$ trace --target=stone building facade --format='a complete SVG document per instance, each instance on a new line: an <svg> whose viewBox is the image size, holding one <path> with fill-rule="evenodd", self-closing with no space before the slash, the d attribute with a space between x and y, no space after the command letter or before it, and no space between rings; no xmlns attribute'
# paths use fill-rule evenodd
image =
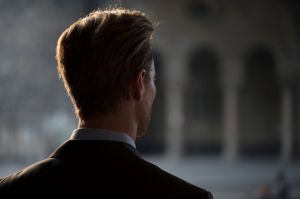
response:
<svg viewBox="0 0 300 199"><path fill-rule="evenodd" d="M116 3L125 7L139 9L147 13L154 21L158 22L153 42L156 67L158 78L157 82L158 92L153 112L152 121L148 134L137 143L142 152L164 154L169 157L178 158L185 156L217 156L231 162L243 158L259 157L276 158L285 162L299 158L300 151L299 106L300 31L297 25L298 8L288 1L276 0L272 1L204 0L186 0L170 1L147 0L143 1L130 0ZM54 1L10 1L0 1L2 18L0 27L7 27L1 31L0 64L1 95L0 132L0 159L18 153L18 157L24 155L24 150L31 154L37 150L30 144L33 138L46 144L39 146L46 154L52 149L44 145L58 144L58 140L66 139L75 124L71 110L71 106L56 75L54 57L56 40L63 29L75 19L84 15L96 7L104 8L115 2L98 0ZM10 148L18 142L20 146L18 150ZM23 99L22 104L18 99ZM59 132L63 135L58 137Z"/></svg>
<svg viewBox="0 0 300 199"><path fill-rule="evenodd" d="M218 155L228 161L234 161L241 158L263 157L272 158L278 158L284 162L299 157L299 143L300 132L297 124L299 120L299 84L300 48L299 32L289 6L282 1L246 1L190 0L188 1L165 1L165 3L155 3L148 1L149 5L143 3L143 8L151 10L151 15L163 20L158 28L154 45L161 60L161 76L159 88L163 91L165 108L154 113L154 119L162 115L166 118L165 135L166 153L172 157L180 157L184 155L204 155L209 154Z"/></svg>

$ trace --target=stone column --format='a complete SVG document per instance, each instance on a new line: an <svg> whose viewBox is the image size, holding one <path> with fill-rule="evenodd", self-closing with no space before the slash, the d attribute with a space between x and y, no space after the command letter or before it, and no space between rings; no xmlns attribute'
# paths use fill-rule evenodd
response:
<svg viewBox="0 0 300 199"><path fill-rule="evenodd" d="M229 55L224 58L224 63L222 75L223 89L223 96L224 94L223 103L223 157L226 162L234 162L238 157L238 152L239 128L238 130L239 124L239 112L238 108L239 98L239 90L241 82L241 71L242 67L240 64L238 59Z"/></svg>
<svg viewBox="0 0 300 199"><path fill-rule="evenodd" d="M279 54L279 68L278 73L280 78L281 88L281 106L280 137L280 151L279 158L283 163L287 163L292 160L292 159L295 154L295 150L297 146L296 143L297 135L296 137L296 129L298 125L295 120L295 113L298 112L297 107L293 107L300 102L294 101L296 96L293 94L296 85L300 83L298 82L299 72L299 62L298 57L295 57L300 53L296 53L294 58L293 56L286 56ZM299 93L299 90L295 91Z"/></svg>
<svg viewBox="0 0 300 199"><path fill-rule="evenodd" d="M297 143L295 147L296 147L296 156L299 161L300 157L300 67L298 67L297 73L296 78L297 76L296 87L296 98L297 102L295 103L296 105L296 109L295 107L296 113L296 135L297 133L296 137L299 138L296 140L296 144Z"/></svg>
<svg viewBox="0 0 300 199"><path fill-rule="evenodd" d="M224 118L223 123L224 121L224 126L223 151L224 159L228 162L232 162L236 160L238 156L238 102L237 89L231 88L226 88L228 89L224 89Z"/></svg>
<svg viewBox="0 0 300 199"><path fill-rule="evenodd" d="M281 122L281 144L280 159L285 162L287 162L291 160L293 151L293 138L294 140L293 131L293 109L292 104L293 106L292 97L291 88L287 86L285 86L282 90L282 95L281 99L282 103L281 110L281 117L282 115Z"/></svg>
<svg viewBox="0 0 300 199"><path fill-rule="evenodd" d="M182 72L183 64L184 59L180 56L169 56L171 57L166 64L167 72L165 73L168 77L165 78L167 79L166 86L167 86L166 93L166 114L167 120L166 130L167 156L172 159L178 159L181 157L183 150L183 131L184 120L183 109L184 109L183 105L184 95L183 97L184 85L184 81L183 83L184 75Z"/></svg>

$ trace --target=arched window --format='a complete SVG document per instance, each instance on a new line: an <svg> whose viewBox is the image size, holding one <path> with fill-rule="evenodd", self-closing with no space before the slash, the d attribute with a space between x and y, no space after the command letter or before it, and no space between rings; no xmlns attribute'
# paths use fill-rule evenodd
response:
<svg viewBox="0 0 300 199"><path fill-rule="evenodd" d="M162 66L163 68L162 58L161 54L155 50L153 54L155 66L156 74L156 80L155 82L157 91L155 101L152 108L151 121L146 134L142 138L137 140L137 144L140 152L145 154L146 153L163 153L165 149L165 128L166 124L165 117L165 93L162 79L166 76L164 76Z"/></svg>
<svg viewBox="0 0 300 199"><path fill-rule="evenodd" d="M253 48L246 54L246 63L244 83L241 90L240 107L240 151L242 156L277 155L279 151L280 121L280 91L278 79L276 75L276 67L275 58L270 48L260 45Z"/></svg>
<svg viewBox="0 0 300 199"><path fill-rule="evenodd" d="M190 55L188 65L188 78L187 87L185 93L185 128L184 137L185 135L184 149L186 154L197 154L201 153L212 154L217 154L221 152L221 126L222 96L220 86L220 70L218 57L214 50L208 47L204 47L200 48L196 48Z"/></svg>

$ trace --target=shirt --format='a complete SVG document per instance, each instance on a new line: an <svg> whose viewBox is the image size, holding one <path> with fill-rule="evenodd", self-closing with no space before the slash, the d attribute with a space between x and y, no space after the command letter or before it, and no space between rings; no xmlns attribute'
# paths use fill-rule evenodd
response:
<svg viewBox="0 0 300 199"><path fill-rule="evenodd" d="M78 128L73 131L71 135L70 140L96 140L111 141L122 142L130 145L135 148L136 148L134 140L131 137L124 133L116 131L105 129L85 128Z"/></svg>

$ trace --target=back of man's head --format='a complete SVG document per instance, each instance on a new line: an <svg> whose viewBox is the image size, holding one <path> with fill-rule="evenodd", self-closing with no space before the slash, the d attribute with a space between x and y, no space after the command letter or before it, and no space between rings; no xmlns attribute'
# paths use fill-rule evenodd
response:
<svg viewBox="0 0 300 199"><path fill-rule="evenodd" d="M73 103L76 115L81 119L86 119L98 114L104 114L118 111L121 100L130 99L130 81L134 74L140 69L150 70L152 61L152 53L150 41L152 36L153 30L152 24L144 14L138 11L117 8L108 10L98 10L91 13L87 16L77 21L64 31L58 40L56 56L58 64L58 72Z"/></svg>

